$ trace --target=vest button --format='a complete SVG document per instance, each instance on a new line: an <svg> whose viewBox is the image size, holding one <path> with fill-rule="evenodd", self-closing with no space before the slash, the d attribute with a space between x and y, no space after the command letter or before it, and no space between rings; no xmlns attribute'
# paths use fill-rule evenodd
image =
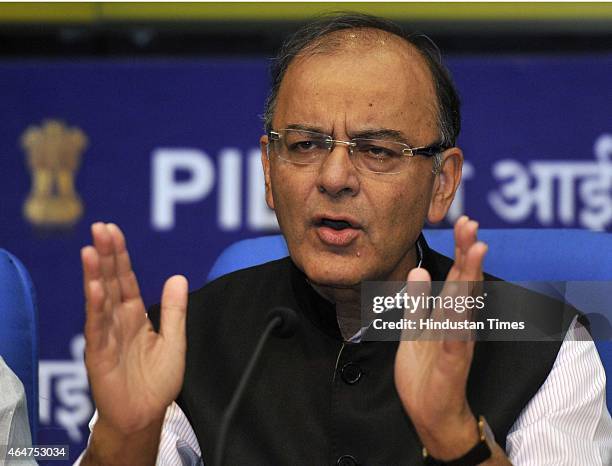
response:
<svg viewBox="0 0 612 466"><path fill-rule="evenodd" d="M342 367L341 372L341 376L345 383L352 385L357 383L360 379L362 375L362 371L360 367L355 363L349 362Z"/></svg>
<svg viewBox="0 0 612 466"><path fill-rule="evenodd" d="M350 455L344 455L340 457L339 457L337 461L337 466L357 466L357 463L354 457Z"/></svg>

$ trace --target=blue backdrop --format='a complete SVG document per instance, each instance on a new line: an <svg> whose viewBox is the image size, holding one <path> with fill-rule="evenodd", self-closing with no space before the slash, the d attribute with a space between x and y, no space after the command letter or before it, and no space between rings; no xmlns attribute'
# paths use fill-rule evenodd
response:
<svg viewBox="0 0 612 466"><path fill-rule="evenodd" d="M175 273L186 274L192 289L202 285L214 259L224 247L241 238L277 231L273 214L265 207L258 146L262 125L260 116L268 87L266 60L186 60L128 61L26 61L0 63L0 118L0 245L19 257L30 271L38 293L41 347L41 421L40 444L71 443L73 460L86 441L87 423L92 414L82 362L83 300L78 249L89 241L89 225L96 220L117 222L125 231L146 303L157 302L164 279ZM612 55L571 57L461 57L448 60L463 99L463 131L459 142L466 155L464 182L445 227L463 211L480 221L482 227L570 227L612 231ZM25 201L35 189L33 180L48 163L63 167L83 204L83 214L73 225L54 228L35 226L33 218L23 215ZM88 143L82 150L72 150L82 156L78 169L70 168L68 162L52 162L53 151L22 142L23 133L32 126L43 141L50 141L48 121L62 121L66 128L79 128ZM59 136L58 151L71 151L71 138ZM37 168L29 167L26 156L38 157Z"/></svg>

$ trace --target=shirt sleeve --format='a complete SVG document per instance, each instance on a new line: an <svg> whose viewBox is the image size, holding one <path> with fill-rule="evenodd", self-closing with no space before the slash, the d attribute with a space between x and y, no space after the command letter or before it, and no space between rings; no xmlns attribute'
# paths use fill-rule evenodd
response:
<svg viewBox="0 0 612 466"><path fill-rule="evenodd" d="M187 466L196 466L202 464L201 457L201 451L195 434L187 418L179 406L174 401L166 411L160 442L157 459L156 466L174 466L178 465Z"/></svg>
<svg viewBox="0 0 612 466"><path fill-rule="evenodd" d="M574 320L562 344L552 369L545 382L523 411L510 430L506 440L506 450L510 460L516 466L581 466L585 465L604 466L612 464L612 420L606 405L605 391L606 381L605 373L595 345L584 327Z"/></svg>
<svg viewBox="0 0 612 466"><path fill-rule="evenodd" d="M156 466L195 466L202 465L201 452L196 436L187 418L179 406L174 401L167 409L165 414L156 463ZM89 428L91 433L98 417L96 410L89 424ZM84 451L76 461L73 466L79 466L84 455Z"/></svg>
<svg viewBox="0 0 612 466"><path fill-rule="evenodd" d="M37 465L35 459L8 458L7 451L11 446L16 447L24 447L31 446L31 437L27 411L27 403L24 388L21 382L0 356L0 464L11 466L19 465L24 466Z"/></svg>

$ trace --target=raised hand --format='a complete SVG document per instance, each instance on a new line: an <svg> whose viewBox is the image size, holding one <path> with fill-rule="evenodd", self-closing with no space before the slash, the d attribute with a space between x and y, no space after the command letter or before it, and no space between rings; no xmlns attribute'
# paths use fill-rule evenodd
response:
<svg viewBox="0 0 612 466"><path fill-rule="evenodd" d="M86 246L81 250L87 315L85 327L86 348L85 360L92 392L99 415L98 424L119 437L127 437L147 429L153 424L161 424L167 407L178 395L184 376L186 345L185 328L188 285L184 276L174 276L166 281L161 298L161 314L160 333L155 332L146 315L137 280L132 268L123 233L115 224L96 223L92 226L93 246Z"/></svg>
<svg viewBox="0 0 612 466"><path fill-rule="evenodd" d="M456 339L448 340L425 337L417 340L405 340L400 342L395 360L395 384L404 408L411 419L423 443L434 457L441 459L451 459L459 457L478 441L476 420L470 409L466 396L466 383L472 359L474 345L473 341ZM483 281L482 265L487 248L485 244L477 241L478 223L463 216L456 222L454 230L455 242L455 262L448 274L443 294L454 285L449 282L468 282ZM408 275L408 289L413 293L415 287L419 288L417 293L429 291L430 275L425 269L415 268Z"/></svg>

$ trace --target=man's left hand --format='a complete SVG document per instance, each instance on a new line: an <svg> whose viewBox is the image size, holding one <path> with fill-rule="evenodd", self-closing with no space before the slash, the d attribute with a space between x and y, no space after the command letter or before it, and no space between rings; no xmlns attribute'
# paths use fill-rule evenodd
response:
<svg viewBox="0 0 612 466"><path fill-rule="evenodd" d="M466 385L473 354L474 342L470 339L424 339L400 341L395 362L395 384L404 408L411 419L423 444L432 456L441 460L451 460L461 457L479 442L477 421L469 406L466 395ZM463 216L456 223L454 228L455 246L455 261L447 276L446 282L477 282L483 280L482 263L487 250L486 244L477 241L478 223ZM408 288L427 286L431 281L430 275L424 268L414 268L408 275Z"/></svg>

